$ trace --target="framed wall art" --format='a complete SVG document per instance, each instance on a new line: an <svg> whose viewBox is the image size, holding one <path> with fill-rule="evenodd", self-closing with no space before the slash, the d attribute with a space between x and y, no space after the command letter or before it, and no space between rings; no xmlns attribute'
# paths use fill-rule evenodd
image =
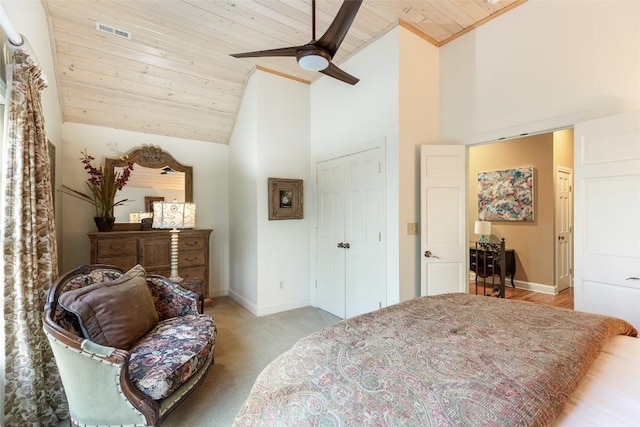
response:
<svg viewBox="0 0 640 427"><path fill-rule="evenodd" d="M268 178L269 220L299 219L303 219L303 180L297 179Z"/></svg>
<svg viewBox="0 0 640 427"><path fill-rule="evenodd" d="M478 173L478 182L477 186L478 198L478 219L488 221L534 221L534 170L532 166L523 168L511 169Z"/></svg>

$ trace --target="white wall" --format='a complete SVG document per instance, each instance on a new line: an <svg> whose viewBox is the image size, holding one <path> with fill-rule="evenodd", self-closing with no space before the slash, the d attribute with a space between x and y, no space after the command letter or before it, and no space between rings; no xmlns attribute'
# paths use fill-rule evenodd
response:
<svg viewBox="0 0 640 427"><path fill-rule="evenodd" d="M79 159L81 151L86 147L90 155L96 158L93 165L103 164L106 157L117 158L135 148L139 148L143 145L157 146L169 153L179 162L193 167L193 199L197 206L196 227L214 229L210 241L210 263L209 294L213 297L227 294L229 280L228 263L229 236L228 201L228 146L219 144L168 137L73 123L64 123L62 130L62 181L65 185L78 190L84 190L84 182L88 176ZM66 271L90 261L90 245L86 233L97 231L93 220L94 212L92 206L70 196L59 194L58 196L62 201L63 235L63 270Z"/></svg>
<svg viewBox="0 0 640 427"><path fill-rule="evenodd" d="M420 230L418 226L418 234L409 235L407 228L408 223L420 223L420 146L426 144L439 144L439 53L437 48L406 29L400 27L399 38L399 137L399 214L399 300L403 301L420 296L420 270L422 259L420 244Z"/></svg>
<svg viewBox="0 0 640 427"><path fill-rule="evenodd" d="M257 148L259 163L257 179L258 260L259 314L267 314L309 305L310 245L309 228L311 224L306 207L303 220L268 220L268 189L267 182L269 177L280 178L302 179L306 195L312 183L309 167L310 151L310 92L309 85L260 71L255 74L258 81L258 121L259 139ZM279 284L284 281L284 289L280 291Z"/></svg>
<svg viewBox="0 0 640 427"><path fill-rule="evenodd" d="M257 283L258 269L257 193L258 189L257 180L258 158L257 146L258 142L258 117L257 82L254 74L250 77L245 89L241 105L229 144L229 222L230 238L229 242L230 262L230 295L253 313L257 312L258 296L258 287Z"/></svg>
<svg viewBox="0 0 640 427"><path fill-rule="evenodd" d="M340 65L342 69L360 79L356 85L352 86L329 77L323 77L311 85L311 169L315 175L316 162L355 152L363 146L386 144L386 207L387 271L387 305L398 301L398 261L399 257L398 238L398 106L399 99L398 78L398 54L399 31L398 26ZM310 201L307 205L313 226L317 225L316 197L316 189L314 185ZM316 301L313 285L315 278L316 240L313 232L312 247L312 258L313 262L311 282L312 302Z"/></svg>
<svg viewBox="0 0 640 427"><path fill-rule="evenodd" d="M341 68L361 79L357 85L350 86L325 76L313 84L311 90L311 137L312 171L317 161L353 152L363 145L375 144L379 141L386 141L386 180L387 306L419 295L420 251L419 235L407 235L407 223L419 222L419 157L417 153L421 144L437 143L439 126L438 103L438 49L404 28L396 27L342 64ZM316 223L315 200L316 194L314 190L313 222ZM315 261L315 246L311 252Z"/></svg>
<svg viewBox="0 0 640 427"><path fill-rule="evenodd" d="M231 260L232 277L230 295L254 314L262 315L309 305L309 277L310 255L308 207L305 207L304 220L268 220L268 192L267 181L269 177L303 179L305 188L305 197L311 184L309 169L309 85L261 71L256 71L250 78L246 88L237 122L230 142Z"/></svg>
<svg viewBox="0 0 640 427"><path fill-rule="evenodd" d="M521 133L547 130L552 125L571 125L579 120L604 116L640 108L640 1L554 1L530 0L524 4L440 48L441 138L444 142L473 143L517 135Z"/></svg>

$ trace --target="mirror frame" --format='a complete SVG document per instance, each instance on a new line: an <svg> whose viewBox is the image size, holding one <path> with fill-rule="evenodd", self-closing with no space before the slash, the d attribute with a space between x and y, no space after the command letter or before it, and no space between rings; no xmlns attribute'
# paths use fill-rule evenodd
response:
<svg viewBox="0 0 640 427"><path fill-rule="evenodd" d="M132 150L121 158L105 158L105 180L114 181L115 167L126 167L128 162L144 167L155 169L160 169L168 166L176 171L185 173L185 202L193 202L193 167L184 165L175 160L170 154L155 146L142 146L142 148ZM115 223L113 231L137 230L141 228L141 224L135 223ZM135 173L135 166L133 171Z"/></svg>

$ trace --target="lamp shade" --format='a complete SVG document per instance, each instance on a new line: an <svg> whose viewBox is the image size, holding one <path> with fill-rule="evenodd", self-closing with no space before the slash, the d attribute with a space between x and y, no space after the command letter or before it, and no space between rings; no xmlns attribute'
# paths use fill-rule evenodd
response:
<svg viewBox="0 0 640 427"><path fill-rule="evenodd" d="M195 227L195 214L196 206L194 203L172 202L153 202L153 228L164 229L191 228Z"/></svg>
<svg viewBox="0 0 640 427"><path fill-rule="evenodd" d="M477 220L479 221L475 221L475 234L482 235L490 235L491 233L491 222L487 221L483 221Z"/></svg>

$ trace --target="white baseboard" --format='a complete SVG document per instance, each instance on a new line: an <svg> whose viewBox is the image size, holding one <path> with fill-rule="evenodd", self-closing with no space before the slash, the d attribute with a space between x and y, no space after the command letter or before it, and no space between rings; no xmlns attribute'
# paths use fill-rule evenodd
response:
<svg viewBox="0 0 640 427"><path fill-rule="evenodd" d="M212 298L220 297L229 295L229 289L217 289L213 290L210 290L210 294L209 297Z"/></svg>
<svg viewBox="0 0 640 427"><path fill-rule="evenodd" d="M536 292L553 295L556 295L555 286L531 282L527 282L518 280L514 280L515 288ZM510 280L507 280L506 286L510 286Z"/></svg>
<svg viewBox="0 0 640 427"><path fill-rule="evenodd" d="M250 302L238 294L231 290L228 291L228 296L238 303L250 312L256 316L258 311L254 304Z"/></svg>
<svg viewBox="0 0 640 427"><path fill-rule="evenodd" d="M264 307L259 308L257 316L262 316L276 313L290 310L305 307L310 305L309 299L301 299L303 300L292 301L284 304L280 304Z"/></svg>
<svg viewBox="0 0 640 427"><path fill-rule="evenodd" d="M294 309L305 307L310 305L309 299L305 299L264 307L258 307L238 294L231 290L228 290L228 296L230 297L254 315L258 317L266 315L273 314Z"/></svg>
<svg viewBox="0 0 640 427"><path fill-rule="evenodd" d="M520 280L514 279L514 284L516 288L530 291L553 295L557 294L555 286L543 284L532 282L528 282ZM510 277L505 277L505 288L511 287L511 281ZM475 273L469 271L469 281L471 282L475 280ZM478 284L480 287L480 279Z"/></svg>

